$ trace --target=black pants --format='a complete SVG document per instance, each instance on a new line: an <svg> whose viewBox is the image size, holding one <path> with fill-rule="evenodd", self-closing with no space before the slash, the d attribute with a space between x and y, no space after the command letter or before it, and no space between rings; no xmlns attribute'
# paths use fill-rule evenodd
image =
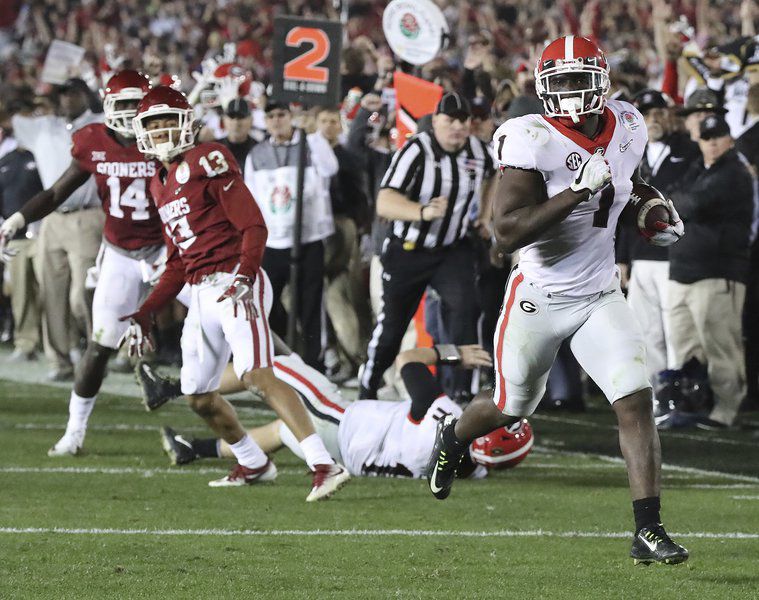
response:
<svg viewBox="0 0 759 600"><path fill-rule="evenodd" d="M455 246L435 252L425 251L405 251L400 241L390 240L381 258L383 269L383 306L367 350L367 359L361 381L360 398L376 398L376 394L384 373L396 358L404 333L417 308L428 284L437 291L441 299L443 321L446 325L450 337L457 345L477 343L476 324L479 313L476 289L476 259L474 251L468 241L463 241ZM458 384L468 387L468 376Z"/></svg>
<svg viewBox="0 0 759 600"><path fill-rule="evenodd" d="M322 240L302 245L299 285L299 301L298 322L301 334L302 347L298 349L306 364L323 371L323 292L324 270L324 248ZM282 289L288 284L290 276L290 249L278 249L266 248L263 259L263 267L271 280L273 291L273 304L269 320L273 330L284 339L286 338L288 316L281 301Z"/></svg>

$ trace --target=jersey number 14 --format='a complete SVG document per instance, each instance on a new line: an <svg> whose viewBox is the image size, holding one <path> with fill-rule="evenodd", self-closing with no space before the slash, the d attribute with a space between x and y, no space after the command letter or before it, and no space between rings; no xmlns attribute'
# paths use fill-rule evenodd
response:
<svg viewBox="0 0 759 600"><path fill-rule="evenodd" d="M122 219L126 217L122 207L130 207L134 210L131 213L131 219L137 221L150 219L148 210L149 204L146 193L145 179L134 179L126 189L122 193L121 188L121 180L115 176L107 178L107 183L110 193L109 212L112 217Z"/></svg>

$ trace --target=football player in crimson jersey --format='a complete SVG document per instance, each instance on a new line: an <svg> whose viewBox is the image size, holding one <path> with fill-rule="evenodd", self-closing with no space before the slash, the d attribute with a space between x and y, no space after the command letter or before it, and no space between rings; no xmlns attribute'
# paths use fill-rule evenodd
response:
<svg viewBox="0 0 759 600"><path fill-rule="evenodd" d="M295 435L313 473L313 486L307 502L327 497L349 479L348 471L331 458L294 390L273 375L273 347L267 317L272 301L271 283L260 265L268 233L259 208L244 183L234 157L226 147L216 143L197 143L193 109L182 93L162 85L151 90L140 103L133 124L140 150L164 163L150 184L161 217L168 253L165 271L144 304L131 316L131 326L126 336L132 353L140 354L149 342L151 316L172 300L186 283L190 285L191 299L182 335L181 387L191 406L228 445L239 462L227 477L210 483L214 486L237 486L275 479L276 467L241 426L233 407L218 394L219 381L232 353L235 372L249 390L260 392Z"/></svg>
<svg viewBox="0 0 759 600"><path fill-rule="evenodd" d="M90 124L75 132L72 139L72 163L52 187L36 195L3 225L3 239L10 239L7 229L15 224L31 223L51 213L91 176L95 177L98 191L106 217L101 248L96 266L97 282L93 302L93 334L77 370L69 406L69 418L65 434L48 452L49 456L77 455L82 448L88 420L104 377L107 363L127 327L118 317L136 310L149 288L147 281L151 264L157 260L164 248L160 220L148 189L148 182L161 165L151 157L146 159L136 146L131 121L136 113L137 104L151 87L145 75L133 70L123 70L111 76L103 91L105 123Z"/></svg>
<svg viewBox="0 0 759 600"><path fill-rule="evenodd" d="M441 422L431 460L429 482L432 493L440 500L449 496L459 458L472 440L499 426L506 426L533 413L545 390L547 376L560 344L567 338L578 361L604 392L616 415L619 427L619 442L627 467L636 525L631 554L635 562L676 564L687 560L689 552L669 538L660 521L660 444L652 413L652 394L645 367L645 345L639 328L621 292L614 261L614 233L621 211L627 203L648 138L642 115L629 103L606 99L609 88L609 69L603 52L589 39L566 35L546 46L535 70L536 90L544 105L545 116L529 115L509 120L494 133L495 149L502 173L494 207L493 223L497 242L507 253L520 249L519 264L512 270L495 336L496 383L494 393L480 393L457 420L451 416ZM650 241L661 246L674 243L684 234L682 223L670 202L670 223Z"/></svg>

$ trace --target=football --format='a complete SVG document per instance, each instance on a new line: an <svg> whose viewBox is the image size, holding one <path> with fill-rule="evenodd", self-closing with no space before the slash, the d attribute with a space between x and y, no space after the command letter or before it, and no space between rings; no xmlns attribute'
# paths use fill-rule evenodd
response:
<svg viewBox="0 0 759 600"><path fill-rule="evenodd" d="M659 190L645 183L635 183L631 193L630 200L636 211L636 220L639 231L644 237L648 238L661 230L661 225L657 226L657 223L670 224L670 213L667 202Z"/></svg>

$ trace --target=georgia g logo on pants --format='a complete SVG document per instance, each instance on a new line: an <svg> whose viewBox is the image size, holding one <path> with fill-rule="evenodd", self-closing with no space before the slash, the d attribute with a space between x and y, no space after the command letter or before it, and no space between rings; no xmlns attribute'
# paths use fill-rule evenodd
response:
<svg viewBox="0 0 759 600"><path fill-rule="evenodd" d="M532 302L528 300L522 300L519 304L520 309L524 312L528 314L534 314L538 313L539 309L537 305Z"/></svg>

